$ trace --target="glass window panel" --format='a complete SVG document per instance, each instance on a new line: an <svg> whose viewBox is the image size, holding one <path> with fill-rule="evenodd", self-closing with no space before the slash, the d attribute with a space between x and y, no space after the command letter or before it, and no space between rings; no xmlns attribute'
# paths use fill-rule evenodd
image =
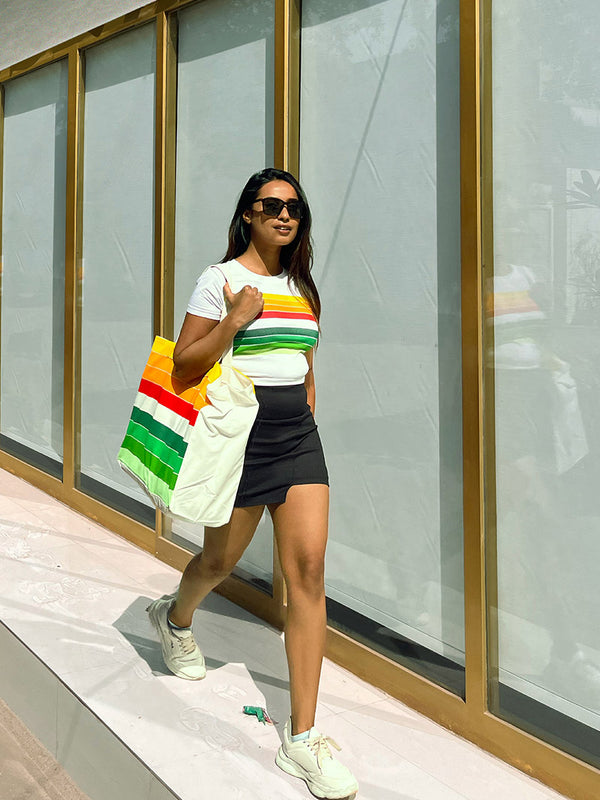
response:
<svg viewBox="0 0 600 800"><path fill-rule="evenodd" d="M85 117L84 124L82 346L81 369L81 488L117 506L124 503L126 509L149 521L154 518L150 503L140 488L117 465L116 456L125 431L143 368L151 348L153 331L153 226L155 75L155 26L144 26L86 51L85 72Z"/></svg>
<svg viewBox="0 0 600 800"><path fill-rule="evenodd" d="M2 294L1 446L55 475L62 475L63 422L64 294L67 107L67 63L61 61L5 84L4 158L2 250L3 254Z"/></svg>
<svg viewBox="0 0 600 800"><path fill-rule="evenodd" d="M274 0L240 0L235 3L207 0L178 13L178 47L175 297L176 334L184 318L188 301L198 277L205 267L220 261L226 250L229 223L242 188L250 175L273 162L274 8ZM272 581L272 536L270 524L264 519L239 566L260 583ZM202 545L202 529L174 521L173 536L195 548Z"/></svg>
<svg viewBox="0 0 600 800"><path fill-rule="evenodd" d="M461 694L464 688L460 308L459 127L459 3L416 0L356 0L343 6L323 0L304 0L302 21L301 176L314 214L315 274L323 301L322 340L316 356L317 414L331 476L332 504L326 580L332 623Z"/></svg>
<svg viewBox="0 0 600 800"><path fill-rule="evenodd" d="M600 764L600 646L597 565L600 560L600 413L598 403L600 382L600 66L595 32L600 25L600 8L595 0L581 0L572 6L558 0L519 2L501 0L493 3L494 278L488 288L489 369L493 371L495 422L496 533L498 646L497 681L492 688L492 706L497 713L574 754Z"/></svg>

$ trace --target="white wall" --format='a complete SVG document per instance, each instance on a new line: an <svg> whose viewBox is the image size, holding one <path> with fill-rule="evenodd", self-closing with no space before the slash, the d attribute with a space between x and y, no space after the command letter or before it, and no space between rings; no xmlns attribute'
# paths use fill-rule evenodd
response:
<svg viewBox="0 0 600 800"><path fill-rule="evenodd" d="M111 3L104 0L88 0L84 3L79 0L0 0L0 70L10 66L122 15L148 4L146 0L121 0L117 3Z"/></svg>

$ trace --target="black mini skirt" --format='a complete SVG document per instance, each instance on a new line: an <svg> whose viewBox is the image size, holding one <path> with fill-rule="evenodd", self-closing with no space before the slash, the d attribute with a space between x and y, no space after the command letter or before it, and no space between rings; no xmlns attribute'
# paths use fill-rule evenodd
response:
<svg viewBox="0 0 600 800"><path fill-rule="evenodd" d="M317 426L307 401L305 384L279 387L255 386L259 406L258 413L247 443L243 470L234 507L245 507L285 502L288 489L293 485L310 484L329 484L328 474Z"/></svg>

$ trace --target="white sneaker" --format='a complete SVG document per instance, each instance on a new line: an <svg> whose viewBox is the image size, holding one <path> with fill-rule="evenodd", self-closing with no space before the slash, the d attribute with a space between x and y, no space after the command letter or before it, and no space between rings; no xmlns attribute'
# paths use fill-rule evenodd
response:
<svg viewBox="0 0 600 800"><path fill-rule="evenodd" d="M175 630L170 627L167 620L167 615L174 602L173 596L158 599L152 602L147 609L150 620L159 635L164 661L169 670L178 677L190 680L198 680L204 678L207 673L203 656L195 641L191 630Z"/></svg>
<svg viewBox="0 0 600 800"><path fill-rule="evenodd" d="M330 738L324 736L313 729L311 738L295 742L291 741L291 720L288 719L284 728L282 744L277 753L275 761L280 768L289 774L304 779L309 789L316 797L331 800L339 800L353 796L358 790L358 783L350 771L332 756L329 745L333 745L339 751L340 747Z"/></svg>

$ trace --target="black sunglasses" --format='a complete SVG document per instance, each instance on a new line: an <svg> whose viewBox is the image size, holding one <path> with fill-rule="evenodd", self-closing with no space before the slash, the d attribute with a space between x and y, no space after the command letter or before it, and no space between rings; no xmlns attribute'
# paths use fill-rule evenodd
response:
<svg viewBox="0 0 600 800"><path fill-rule="evenodd" d="M268 216L278 217L285 206L286 207L290 218L297 220L301 219L303 214L304 208L302 201L298 199L293 199L286 202L278 198L272 197L267 197L263 198L259 198L254 202L261 202L263 212Z"/></svg>

